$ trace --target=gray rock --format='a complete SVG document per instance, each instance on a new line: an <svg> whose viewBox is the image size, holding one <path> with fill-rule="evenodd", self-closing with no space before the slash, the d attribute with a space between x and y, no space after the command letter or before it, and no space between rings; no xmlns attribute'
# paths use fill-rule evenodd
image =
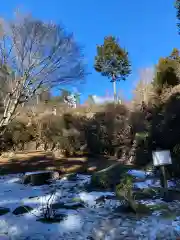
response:
<svg viewBox="0 0 180 240"><path fill-rule="evenodd" d="M34 172L26 174L24 176L22 180L22 183L25 184L31 184L35 186L46 184L49 182L53 180L58 180L60 177L59 172L53 171L44 171L40 172Z"/></svg>
<svg viewBox="0 0 180 240"><path fill-rule="evenodd" d="M122 177L124 173L125 173L131 168L128 166L122 165L122 163L118 162L114 164L105 169L99 171L94 173L91 178L90 188L94 189L98 188L102 189L106 189L111 188L109 189L114 189L115 186L120 183Z"/></svg>
<svg viewBox="0 0 180 240"><path fill-rule="evenodd" d="M68 204L62 203L56 203L52 204L52 209L55 209L53 210L58 209L67 209L76 210L80 208L84 208L84 207L83 203L79 202L75 202L73 203L66 203Z"/></svg>
<svg viewBox="0 0 180 240"><path fill-rule="evenodd" d="M0 207L0 216L4 215L10 212L10 210L11 209L7 208Z"/></svg>
<svg viewBox="0 0 180 240"><path fill-rule="evenodd" d="M18 207L12 212L14 215L19 215L27 213L33 210L34 209L28 206L24 206L26 205Z"/></svg>

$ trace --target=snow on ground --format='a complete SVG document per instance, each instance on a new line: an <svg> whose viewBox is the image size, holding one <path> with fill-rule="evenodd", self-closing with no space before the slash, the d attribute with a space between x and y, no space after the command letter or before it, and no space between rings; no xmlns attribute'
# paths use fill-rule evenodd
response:
<svg viewBox="0 0 180 240"><path fill-rule="evenodd" d="M160 181L159 179L148 179L147 177L151 176L152 174L152 173L141 171L143 170L129 170L128 173L133 176L139 179L141 179L143 180L135 183L134 182L134 187L142 189L144 188L153 187L159 187L161 186ZM168 187L174 187L176 186L174 182L172 181L168 181Z"/></svg>
<svg viewBox="0 0 180 240"><path fill-rule="evenodd" d="M10 209L10 212L0 217L0 234L4 234L8 236L13 240L68 240L72 239L77 240L96 239L94 240L104 239L109 240L126 239L127 236L130 239L147 239L154 240L158 232L162 232L162 239L173 239L174 229L178 230L178 223L180 226L180 219L175 221L169 220L163 221L159 221L156 216L148 216L138 220L134 217L119 213L115 213L114 208L120 205L120 202L114 199L114 193L110 192L88 192L82 188L85 183L89 182L90 178L89 176L81 175L77 175L77 180L68 180L64 178L53 183L51 185L37 186L24 185L20 183L22 175L8 175L0 178L0 207L6 207ZM41 214L41 210L45 203L50 197L55 188L57 191L51 203L64 203L70 206L76 202L80 203L83 202L84 206L77 209L69 209L61 208L57 210L57 214L65 215L62 221L54 223L43 223L37 220ZM21 215L13 215L12 212L15 208L24 205L32 207L34 211ZM97 200L101 198L102 196L107 197L103 202L98 203ZM171 235L170 238L167 237L166 232Z"/></svg>
<svg viewBox="0 0 180 240"><path fill-rule="evenodd" d="M54 171L45 170L44 171L40 171L30 172L26 172L25 174L26 176L34 174L47 173L52 172Z"/></svg>
<svg viewBox="0 0 180 240"><path fill-rule="evenodd" d="M153 187L161 187L160 180L154 179L147 179L147 180L140 182L134 183L134 187L142 189L144 188ZM174 187L176 186L174 182L172 181L168 181L168 187Z"/></svg>
<svg viewBox="0 0 180 240"><path fill-rule="evenodd" d="M92 206L96 204L96 200L102 196L116 196L114 195L116 194L112 193L107 192L109 193L97 192L93 192L89 193L85 192L81 192L79 195L80 199L84 202Z"/></svg>
<svg viewBox="0 0 180 240"><path fill-rule="evenodd" d="M135 177L141 178L144 179L146 178L147 174L146 172L139 170L129 170L128 173Z"/></svg>

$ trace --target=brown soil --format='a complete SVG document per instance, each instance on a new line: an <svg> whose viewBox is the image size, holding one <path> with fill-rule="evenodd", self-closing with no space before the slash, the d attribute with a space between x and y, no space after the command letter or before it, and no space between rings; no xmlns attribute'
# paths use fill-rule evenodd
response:
<svg viewBox="0 0 180 240"><path fill-rule="evenodd" d="M16 153L13 157L0 157L0 174L5 174L24 173L29 171L56 170L60 172L61 174L77 172L80 173L91 172L99 170L104 168L114 163L115 161L116 160L109 159L101 156L94 158L96 157L89 157L85 156L83 157L59 158L55 158L52 153L53 152L33 151L35 152L20 152Z"/></svg>

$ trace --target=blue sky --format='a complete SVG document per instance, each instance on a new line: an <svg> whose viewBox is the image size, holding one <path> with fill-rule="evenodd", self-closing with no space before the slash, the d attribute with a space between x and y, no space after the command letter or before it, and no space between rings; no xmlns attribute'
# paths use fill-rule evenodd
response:
<svg viewBox="0 0 180 240"><path fill-rule="evenodd" d="M174 5L174 0L125 0L75 0L5 0L1 2L0 15L7 18L11 17L12 12L17 6L30 12L36 17L46 20L52 20L56 22L61 22L66 26L69 31L73 31L77 40L85 47L85 52L88 63L89 70L92 74L88 76L84 85L79 88L82 93L82 100L86 99L89 94L104 95L108 91L112 94L112 86L108 79L95 72L93 68L94 57L96 53L96 44L101 44L106 35L113 35L119 38L121 46L126 48L129 52L130 59L132 64L132 73L129 77L126 82L122 82L118 83L118 87L127 98L130 98L134 85L138 78L138 71L143 68L152 66L157 63L158 59L162 56L167 56L174 47L179 47L180 37L177 33L175 12Z"/></svg>

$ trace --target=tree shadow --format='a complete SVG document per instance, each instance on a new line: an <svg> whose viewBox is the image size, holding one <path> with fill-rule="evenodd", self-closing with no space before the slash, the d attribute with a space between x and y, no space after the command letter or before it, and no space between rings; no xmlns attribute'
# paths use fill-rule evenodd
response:
<svg viewBox="0 0 180 240"><path fill-rule="evenodd" d="M37 155L31 156L32 155L27 153L25 157L23 152L17 156L16 155L12 158L8 159L0 159L0 175L11 174L24 173L29 172L40 171L53 170L57 171L62 175L66 174L67 173L92 173L93 171L97 171L109 166L115 162L112 160L110 161L107 157L101 156L97 157L93 156L75 157L65 158L55 158L53 154L49 154L45 152L37 153Z"/></svg>

